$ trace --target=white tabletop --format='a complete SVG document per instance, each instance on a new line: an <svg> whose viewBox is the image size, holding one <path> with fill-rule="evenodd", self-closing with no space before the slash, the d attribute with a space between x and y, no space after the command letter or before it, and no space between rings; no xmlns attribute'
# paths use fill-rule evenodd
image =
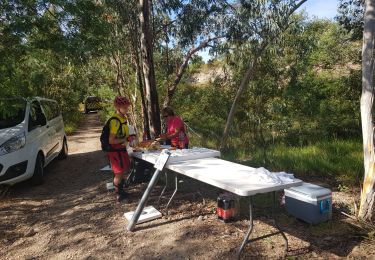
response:
<svg viewBox="0 0 375 260"><path fill-rule="evenodd" d="M181 174L231 192L241 196L249 196L261 193L265 193L284 189L301 185L303 181L296 179L288 183L260 183L254 180L251 176L254 172L255 168L250 167L215 158L205 158L203 159L191 160L170 164L166 167L169 169Z"/></svg>
<svg viewBox="0 0 375 260"><path fill-rule="evenodd" d="M169 163L173 163L188 160L198 159L212 157L220 157L220 153L219 151L201 147L194 147L189 149L185 149L169 150L170 154L169 160L168 161ZM161 152L162 151L149 151L145 152L136 152L132 154L132 156L154 164L158 158Z"/></svg>
<svg viewBox="0 0 375 260"><path fill-rule="evenodd" d="M284 189L301 185L302 181L298 179L294 179L289 182L281 183L270 183L266 181L262 182L262 178L257 178L257 169L247 166L239 164L216 158L204 158L200 159L196 159L173 162L169 162L166 166L166 168L178 173L231 192L241 196L249 196L261 193L265 193ZM133 156L151 163L155 163L157 156L153 155L136 155Z"/></svg>

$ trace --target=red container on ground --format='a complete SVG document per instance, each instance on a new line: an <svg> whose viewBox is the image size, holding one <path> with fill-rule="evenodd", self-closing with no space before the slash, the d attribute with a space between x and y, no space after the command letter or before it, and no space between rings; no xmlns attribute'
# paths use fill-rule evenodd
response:
<svg viewBox="0 0 375 260"><path fill-rule="evenodd" d="M235 218L236 213L235 200L234 196L230 194L220 194L217 200L217 210L216 210L218 218L226 223L227 222L233 221Z"/></svg>

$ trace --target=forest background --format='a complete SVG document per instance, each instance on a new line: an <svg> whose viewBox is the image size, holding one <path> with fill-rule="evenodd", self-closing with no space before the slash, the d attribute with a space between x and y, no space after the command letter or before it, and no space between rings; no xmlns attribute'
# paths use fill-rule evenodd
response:
<svg viewBox="0 0 375 260"><path fill-rule="evenodd" d="M295 14L285 7L267 17L263 13L267 1L239 1L241 6L234 5L234 1L171 1L152 1L149 37L153 49L152 60L158 109L168 103L188 123L192 146L203 146L222 150L224 158L255 167L262 166L270 170L291 172L302 178L306 176L325 177L340 189L349 190L360 185L363 179L363 154L360 119L362 26L363 14L362 1L339 1L338 14L334 21L310 18L304 13ZM2 96L43 96L58 100L62 110L67 132L72 132L82 119L83 114L78 109L87 95L98 95L109 102L101 113L103 120L112 113L111 99L119 93L132 99L131 122L135 125L140 137L146 129L144 99L146 84L141 66L142 40L139 25L137 3L132 1L58 1L19 0L0 2L0 87ZM251 70L252 74L240 96L226 140L223 146L223 132L233 102L247 70L253 61L258 61ZM212 57L206 64L197 53L201 49L209 50ZM284 3L290 7L296 7L296 1L268 1ZM239 15L233 20L233 9Z"/></svg>

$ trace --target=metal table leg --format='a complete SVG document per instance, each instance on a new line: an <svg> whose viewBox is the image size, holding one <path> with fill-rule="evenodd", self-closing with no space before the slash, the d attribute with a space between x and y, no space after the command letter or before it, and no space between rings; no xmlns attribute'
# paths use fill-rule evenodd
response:
<svg viewBox="0 0 375 260"><path fill-rule="evenodd" d="M288 241L286 236L282 230L280 228L277 222L275 214L275 206L277 201L276 197L276 193L274 190L273 195L272 211L272 215L274 226L276 227L283 237L285 241L285 248L284 257L286 256L288 249Z"/></svg>
<svg viewBox="0 0 375 260"><path fill-rule="evenodd" d="M136 164L134 160L135 159L131 160L131 167L130 172L126 179L125 183L128 188L130 186L132 182L131 179L136 173L135 166Z"/></svg>
<svg viewBox="0 0 375 260"><path fill-rule="evenodd" d="M250 224L247 232L241 245L239 250L237 254L237 259L240 259L241 252L242 252L246 244L247 244L251 241L248 239L253 229L253 222L252 205L252 197L250 197L249 209L250 217Z"/></svg>
<svg viewBox="0 0 375 260"><path fill-rule="evenodd" d="M132 231L133 231L138 220L142 212L144 207L148 200L149 196L158 180L159 176L161 172L159 169L156 169L151 180L150 181L133 215L127 227L127 230Z"/></svg>
<svg viewBox="0 0 375 260"><path fill-rule="evenodd" d="M171 202L178 190L178 183L180 183L184 181L176 175L175 178L175 189L168 202L166 206L165 207L166 215L168 215L168 208ZM160 208L160 204L162 197L164 193L167 188L168 182L167 176L168 176L167 172L165 172L165 175L166 183L158 199L157 203L157 207ZM203 196L199 190L196 193L200 195L202 198L202 202L204 206L205 204L205 200ZM195 199L195 192L193 196L194 201Z"/></svg>
<svg viewBox="0 0 375 260"><path fill-rule="evenodd" d="M157 208L159 208L161 199L167 187L168 183L168 177L167 177L168 175L166 171L164 172L165 174L165 185L158 199L157 204Z"/></svg>
<svg viewBox="0 0 375 260"><path fill-rule="evenodd" d="M250 197L250 223L249 228L245 236L243 241L237 254L237 259L240 259L240 256L244 248L248 243L261 239L272 236L277 234L281 234L282 235L284 240L285 240L285 248L284 257L286 256L288 248L288 241L286 236L282 230L280 228L276 220L275 213L276 196L276 192L274 190L273 194L272 209L272 217L274 226L276 227L278 231L277 232L262 236L257 238L252 239L248 239L253 229L253 225L252 204L252 197Z"/></svg>
<svg viewBox="0 0 375 260"><path fill-rule="evenodd" d="M168 214L168 207L174 197L177 192L178 188L178 178L176 174L175 179L175 190L172 195L167 204L165 208L166 214L167 216Z"/></svg>

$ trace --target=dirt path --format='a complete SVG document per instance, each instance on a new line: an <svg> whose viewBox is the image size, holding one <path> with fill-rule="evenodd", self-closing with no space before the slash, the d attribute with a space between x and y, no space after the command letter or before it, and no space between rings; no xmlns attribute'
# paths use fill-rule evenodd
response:
<svg viewBox="0 0 375 260"><path fill-rule="evenodd" d="M186 181L187 193L179 194L171 207L170 216L139 225L134 233L126 231L127 221L122 217L123 213L135 209L138 201L141 197L146 184L132 185L129 190L131 195L129 203L118 205L114 204L114 194L106 190L105 184L112 180L112 173L98 170L107 164L104 154L99 149L99 138L101 127L96 114L88 114L84 126L68 139L70 154L67 160L53 162L46 169L45 183L37 187L30 187L26 182L2 191L0 202L0 259L233 259L248 226L248 221L245 214L242 219L233 223L225 224L216 219L215 210L215 197L219 191L211 187L192 181ZM283 213L280 222L289 240L289 249L288 256L307 258L344 258L348 257L359 258L375 257L375 253L371 241L363 240L356 229L335 213L334 221L313 227L287 216ZM283 256L283 241L281 236L274 236L247 246L243 256L247 258L253 257L279 259ZM253 236L266 234L275 231L267 218L256 217L254 232ZM192 196L192 191L199 188L202 192L205 204L200 196ZM334 199L344 194L334 192ZM149 204L156 202L152 198Z"/></svg>

